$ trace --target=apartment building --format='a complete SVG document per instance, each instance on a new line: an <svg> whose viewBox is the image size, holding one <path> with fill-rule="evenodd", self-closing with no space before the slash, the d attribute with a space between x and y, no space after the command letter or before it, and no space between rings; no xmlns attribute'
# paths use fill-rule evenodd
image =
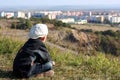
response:
<svg viewBox="0 0 120 80"><path fill-rule="evenodd" d="M5 17L5 12L3 11L4 12L0 12L0 17Z"/></svg>
<svg viewBox="0 0 120 80"><path fill-rule="evenodd" d="M110 22L113 23L120 23L120 17L118 16L114 16L110 18Z"/></svg>
<svg viewBox="0 0 120 80"><path fill-rule="evenodd" d="M56 14L48 14L48 19L52 20L55 19L56 19Z"/></svg>
<svg viewBox="0 0 120 80"><path fill-rule="evenodd" d="M4 17L9 18L14 17L14 12L4 12L4 11L0 13L0 17Z"/></svg>
<svg viewBox="0 0 120 80"><path fill-rule="evenodd" d="M25 14L26 18L26 19L30 19L31 18L31 14L32 13L28 12Z"/></svg>
<svg viewBox="0 0 120 80"><path fill-rule="evenodd" d="M26 17L24 12L18 11L19 12L15 12L14 15L15 18L25 18Z"/></svg>
<svg viewBox="0 0 120 80"><path fill-rule="evenodd" d="M104 21L104 16L94 15L96 16L90 16L88 20L88 21L93 22L98 22L103 23Z"/></svg>

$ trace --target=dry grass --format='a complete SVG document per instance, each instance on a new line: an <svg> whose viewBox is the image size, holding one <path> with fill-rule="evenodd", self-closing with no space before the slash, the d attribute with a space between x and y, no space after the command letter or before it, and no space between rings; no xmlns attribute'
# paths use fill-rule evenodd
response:
<svg viewBox="0 0 120 80"><path fill-rule="evenodd" d="M17 39L24 40L24 41L28 39L28 32L27 32L23 30L19 30L6 28L1 28L0 31L0 35L3 37L7 37Z"/></svg>
<svg viewBox="0 0 120 80"><path fill-rule="evenodd" d="M11 20L7 19L0 19L0 26L3 28L10 27L13 22L18 22L18 20L14 19L15 20L9 19Z"/></svg>
<svg viewBox="0 0 120 80"><path fill-rule="evenodd" d="M72 25L72 27L79 30L82 29L92 29L94 31L102 31L111 30L115 31L120 30L120 27L112 27L108 25L104 25L100 24L102 25L98 24L100 25L94 24L88 24L84 25Z"/></svg>

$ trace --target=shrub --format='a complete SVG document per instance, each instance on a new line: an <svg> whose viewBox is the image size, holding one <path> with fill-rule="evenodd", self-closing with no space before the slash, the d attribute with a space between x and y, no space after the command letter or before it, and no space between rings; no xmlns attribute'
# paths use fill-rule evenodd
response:
<svg viewBox="0 0 120 80"><path fill-rule="evenodd" d="M30 20L25 20L20 18L20 22L16 23L12 23L11 26L12 29L30 29L32 26L32 24ZM22 22L22 20L23 20L23 21Z"/></svg>
<svg viewBox="0 0 120 80"><path fill-rule="evenodd" d="M119 43L120 45L120 31L119 30L115 32L111 30L106 30L108 31L104 31L98 32L98 31L94 33L97 34L98 38L99 36L100 42L100 43L97 49L95 50L101 51L106 53L110 53L114 55L120 55L119 51L120 52L119 46L120 47Z"/></svg>
<svg viewBox="0 0 120 80"><path fill-rule="evenodd" d="M30 29L32 26L32 24L30 20L26 20L25 24L26 28L26 29Z"/></svg>
<svg viewBox="0 0 120 80"><path fill-rule="evenodd" d="M107 36L103 36L101 37L101 41L100 45L102 50L106 53L110 53L114 55L117 55L117 46L116 46L114 38Z"/></svg>
<svg viewBox="0 0 120 80"><path fill-rule="evenodd" d="M86 32L92 33L94 31L91 29L82 29L79 31Z"/></svg>
<svg viewBox="0 0 120 80"><path fill-rule="evenodd" d="M17 23L12 23L11 26L12 29L16 29L17 27Z"/></svg>
<svg viewBox="0 0 120 80"><path fill-rule="evenodd" d="M62 26L63 22L62 24L62 21L55 21L54 24L54 26L59 26L57 27Z"/></svg>
<svg viewBox="0 0 120 80"><path fill-rule="evenodd" d="M118 36L118 33L111 30L109 30L102 32L103 35L107 35L115 37Z"/></svg>
<svg viewBox="0 0 120 80"><path fill-rule="evenodd" d="M95 34L100 34L106 36L108 35L114 37L120 37L120 31L119 30L115 32L111 30L106 30L108 31L99 31L101 32L97 31L96 30Z"/></svg>

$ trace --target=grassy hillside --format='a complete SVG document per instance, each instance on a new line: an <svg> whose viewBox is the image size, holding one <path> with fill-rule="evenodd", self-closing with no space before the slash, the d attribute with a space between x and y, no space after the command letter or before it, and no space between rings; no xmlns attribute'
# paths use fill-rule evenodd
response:
<svg viewBox="0 0 120 80"><path fill-rule="evenodd" d="M92 56L87 56L80 54L79 55L71 54L70 52L64 53L60 51L60 50L56 48L52 48L49 46L47 46L53 59L56 63L56 66L54 67L55 75L52 77L40 77L42 78L34 77L30 78L30 80L99 80L119 80L120 78L120 57L115 57L110 55L106 55L102 53L96 52L96 55ZM16 53L20 47L24 44L24 41L16 40L9 38L4 38L0 37L0 80L9 80L14 79L14 80L18 79L16 78L12 75L12 68L13 60L16 54Z"/></svg>
<svg viewBox="0 0 120 80"><path fill-rule="evenodd" d="M120 28L114 28L107 26L104 28L100 25L87 25L73 26L72 25L73 29L59 26L60 27L55 26L52 24L48 24L49 30L48 41L53 43L60 47L55 47L51 47L51 45L47 45L47 47L50 52L52 59L56 62L56 66L54 67L55 73L56 74L52 77L40 77L42 78L34 77L30 78L30 80L120 80L120 56L117 57L113 55L109 54L101 53L104 52L108 53L111 51L115 51L116 53L113 52L113 54L119 53L120 50L119 47L120 40L119 31L117 32L112 32L115 31L120 30ZM0 26L1 27L0 32L0 80L9 80L14 79L14 80L18 79L16 78L12 75L12 68L13 60L17 52L20 48L25 42L28 37L26 36L28 33L26 29L26 33L24 30L20 30L10 29L12 23L16 23L16 24L20 21L14 20L16 21L10 20L0 20L0 21L2 24ZM97 51L93 50L93 53L95 54L89 55L83 54L86 52L87 53L89 51L85 50L77 52L80 54L72 54L72 52L65 50L61 50L60 48L62 46L63 48L67 48L72 51L78 51L82 47L87 49L92 46L95 46L96 49L96 46L98 50ZM106 30L110 29L109 28L114 31L104 31ZM91 27L93 31L89 30ZM84 27L86 26L90 28L88 28ZM103 51L101 52L96 52L98 51ZM88 29L88 30L84 30L84 29ZM90 54L92 53L90 52L89 52ZM24 23L19 23L22 24Z"/></svg>

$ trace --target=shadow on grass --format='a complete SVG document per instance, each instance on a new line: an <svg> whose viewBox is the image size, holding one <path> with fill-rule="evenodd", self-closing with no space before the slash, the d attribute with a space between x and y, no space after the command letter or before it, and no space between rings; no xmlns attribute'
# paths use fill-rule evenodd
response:
<svg viewBox="0 0 120 80"><path fill-rule="evenodd" d="M17 79L12 73L12 71L5 71L0 69L0 78L4 78L5 79L6 77L6 80L9 79Z"/></svg>

